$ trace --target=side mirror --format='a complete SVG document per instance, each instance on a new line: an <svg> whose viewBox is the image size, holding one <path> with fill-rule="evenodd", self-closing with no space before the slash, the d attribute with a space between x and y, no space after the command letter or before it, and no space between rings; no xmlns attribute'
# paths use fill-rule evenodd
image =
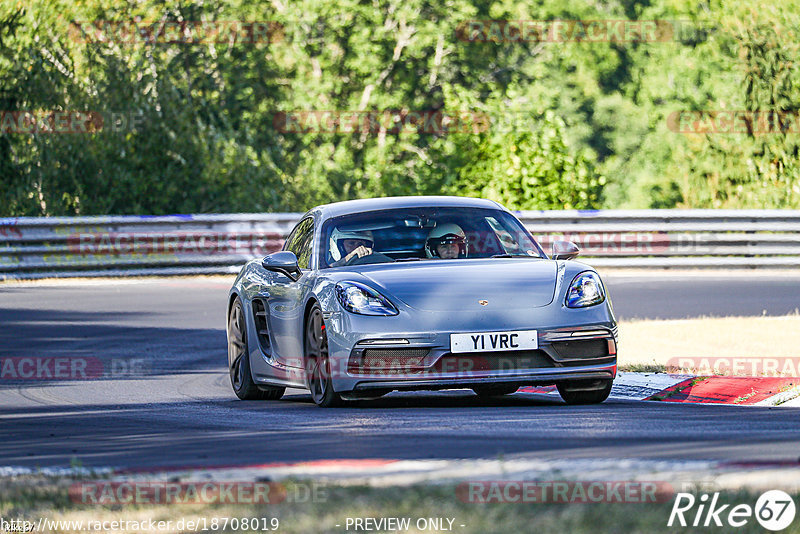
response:
<svg viewBox="0 0 800 534"><path fill-rule="evenodd" d="M266 256L262 261L262 266L265 270L281 273L288 277L291 281L297 281L303 273L299 267L296 255L290 251L279 251Z"/></svg>
<svg viewBox="0 0 800 534"><path fill-rule="evenodd" d="M567 260L572 259L578 256L581 250L573 243L569 241L555 241L552 245L552 256L554 260Z"/></svg>

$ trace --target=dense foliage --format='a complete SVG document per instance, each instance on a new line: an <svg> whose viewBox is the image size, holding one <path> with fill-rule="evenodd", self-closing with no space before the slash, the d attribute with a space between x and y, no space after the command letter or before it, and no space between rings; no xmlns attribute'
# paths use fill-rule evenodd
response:
<svg viewBox="0 0 800 534"><path fill-rule="evenodd" d="M621 0L600 3L504 0L262 1L98 0L0 1L0 215L145 214L200 212L300 211L318 203L366 196L434 194L476 195L493 198L517 209L717 207L800 208L800 122L783 131L728 133L699 129L705 115L687 123L691 134L669 122L677 111L777 111L790 118L800 105L798 57L800 14L796 0L779 3L665 0L641 3ZM488 40L465 37L466 22L500 20L670 20L673 33L653 41L571 40L567 42L510 41L487 34ZM388 111L469 114L478 122L458 128L390 128L384 124L352 133L310 127L295 132L282 127L281 114L302 111ZM113 31L132 21L148 23L211 21L271 21L268 38L184 43ZM14 129L13 112L57 112L91 112L102 118L102 126L72 133L24 133Z"/></svg>

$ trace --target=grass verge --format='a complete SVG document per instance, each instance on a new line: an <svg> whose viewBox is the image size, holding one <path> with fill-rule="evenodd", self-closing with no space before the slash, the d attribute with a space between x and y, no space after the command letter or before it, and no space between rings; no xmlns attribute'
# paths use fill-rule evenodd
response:
<svg viewBox="0 0 800 534"><path fill-rule="evenodd" d="M619 325L619 348L618 361L620 370L640 372L680 372L676 359L680 358L695 361L702 367L703 359L716 358L739 359L780 359L777 365L777 371L800 371L800 314L772 317L736 317L663 320L621 321ZM717 374L728 375L739 374L731 367L726 373L726 366L722 365L715 368ZM742 367L748 373L753 369L752 365L747 364ZM796 374L784 374L781 376L799 376Z"/></svg>
<svg viewBox="0 0 800 534"><path fill-rule="evenodd" d="M208 525L213 518L275 518L280 522L277 531L287 533L323 533L346 532L347 518L374 518L391 517L410 518L411 526L406 532L446 531L441 529L419 529L416 523L420 518L452 518L452 531L464 533L503 533L520 532L594 534L608 532L647 533L668 531L667 524L674 498L658 503L543 504L539 503L500 503L478 504L465 502L457 496L455 484L420 485L396 487L325 486L315 499L304 500L291 498L297 488L305 484L297 481L283 481L290 498L283 502L271 505L169 505L103 506L78 504L71 501L67 490L74 481L67 479L38 479L34 477L23 477L0 482L0 516L8 520L14 518L37 522L41 516L53 521L110 521L119 520L145 522L152 518L157 521L205 520ZM720 493L719 504L755 504L758 493L725 491ZM748 524L735 530L744 533L764 531L753 517ZM170 529L139 528L137 532L178 532L182 531L174 526ZM264 530L227 528L215 532L255 532ZM783 533L800 533L800 525L796 522ZM86 532L73 528L52 529L51 532ZM694 519L694 508L689 518Z"/></svg>

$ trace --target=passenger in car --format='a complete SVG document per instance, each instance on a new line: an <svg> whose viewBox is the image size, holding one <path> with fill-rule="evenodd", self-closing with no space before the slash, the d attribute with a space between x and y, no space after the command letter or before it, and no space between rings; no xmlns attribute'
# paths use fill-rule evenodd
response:
<svg viewBox="0 0 800 534"><path fill-rule="evenodd" d="M430 232L426 241L426 255L430 258L450 259L465 258L468 253L468 245L465 233L458 225L451 223L446 223L437 226Z"/></svg>

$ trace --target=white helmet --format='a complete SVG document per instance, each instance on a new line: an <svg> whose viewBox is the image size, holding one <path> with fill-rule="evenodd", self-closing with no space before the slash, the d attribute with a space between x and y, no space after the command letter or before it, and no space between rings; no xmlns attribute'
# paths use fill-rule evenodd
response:
<svg viewBox="0 0 800 534"><path fill-rule="evenodd" d="M458 225L451 223L445 223L436 226L428 235L425 245L425 251L428 258L435 258L439 257L437 246L444 243L456 243L459 247L459 258L467 257L468 251L468 244L465 233Z"/></svg>
<svg viewBox="0 0 800 534"><path fill-rule="evenodd" d="M363 231L359 230L346 230L342 231L335 227L331 234L331 241L335 244L342 258L347 254L343 245L343 241L349 239L357 239L367 241L369 242L368 248L373 248L374 242L372 231L366 230Z"/></svg>

